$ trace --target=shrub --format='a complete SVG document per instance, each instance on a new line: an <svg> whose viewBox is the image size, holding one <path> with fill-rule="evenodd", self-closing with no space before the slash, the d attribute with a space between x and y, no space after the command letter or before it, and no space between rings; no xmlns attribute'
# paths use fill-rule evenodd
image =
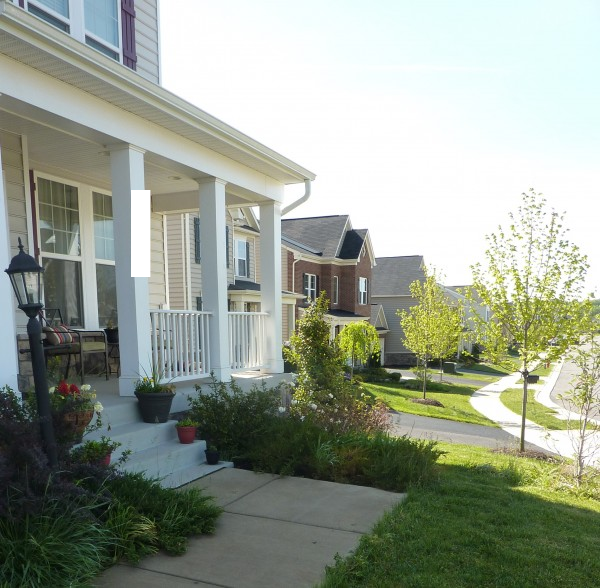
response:
<svg viewBox="0 0 600 588"><path fill-rule="evenodd" d="M173 556L186 552L187 536L214 532L216 520L222 511L210 498L201 494L200 490L193 488L184 491L161 487L157 480L149 480L140 473L127 473L113 478L106 483L113 498L119 503L133 507L141 517L138 522L152 521L156 529L156 536L151 537L150 548L155 544ZM141 553L131 544L130 548L134 554L145 555L146 546L141 546ZM139 534L134 538L139 544Z"/></svg>
<svg viewBox="0 0 600 588"><path fill-rule="evenodd" d="M254 386L246 393L232 380L229 384L217 381L213 375L208 392L202 393L200 386L195 386L198 394L189 400L190 410L190 418L198 422L203 435L212 444L216 445L223 454L230 457L242 454L248 449L254 437L262 435L276 416L281 402L281 392L279 388L271 388Z"/></svg>
<svg viewBox="0 0 600 588"><path fill-rule="evenodd" d="M27 586L33 588L43 588L51 586L87 586L89 581L99 573L106 564L114 541L112 533L94 520L91 510L94 505L88 504L86 499L81 498L70 502L69 508L65 510L65 504L47 495L39 512L13 515L9 510L8 516L0 517L0 586Z"/></svg>

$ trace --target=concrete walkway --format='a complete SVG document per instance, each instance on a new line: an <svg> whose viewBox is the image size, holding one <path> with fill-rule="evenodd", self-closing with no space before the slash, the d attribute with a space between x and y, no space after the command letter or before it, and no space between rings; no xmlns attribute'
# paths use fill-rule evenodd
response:
<svg viewBox="0 0 600 588"><path fill-rule="evenodd" d="M514 373L486 386L473 394L471 401L472 406L480 413L499 424L503 430L520 439L521 432L521 417L504 406L500 399L500 393L508 388L521 387L517 383L522 376L518 373ZM526 419L525 440L544 450L569 458L573 457L577 440L577 428L572 432L560 430L548 430ZM548 377L540 378L541 384L530 384L528 390L530 394L534 394L537 401L555 410L557 418L577 420L578 415L569 411L555 403L551 397L560 374L563 363L558 363ZM590 440L591 445L600 446L600 434L596 433ZM595 460L596 465L600 464L597 456Z"/></svg>
<svg viewBox="0 0 600 588"><path fill-rule="evenodd" d="M313 586L324 577L325 566L334 564L335 553L345 556L357 547L360 537L369 531L385 512L404 499L405 495L364 487L290 477L283 477L227 468L191 483L204 490L225 509L218 521L215 535L190 538L187 553L179 558L160 554L146 558L137 566L119 564L106 571L94 585L106 588L170 588L198 586L259 588Z"/></svg>

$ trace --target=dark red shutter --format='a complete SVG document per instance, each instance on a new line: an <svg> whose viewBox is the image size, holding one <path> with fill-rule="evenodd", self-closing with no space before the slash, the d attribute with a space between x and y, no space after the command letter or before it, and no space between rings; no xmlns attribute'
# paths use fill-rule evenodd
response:
<svg viewBox="0 0 600 588"><path fill-rule="evenodd" d="M122 35L123 53L123 64L135 71L137 59L135 37L135 19L134 0L121 0Z"/></svg>

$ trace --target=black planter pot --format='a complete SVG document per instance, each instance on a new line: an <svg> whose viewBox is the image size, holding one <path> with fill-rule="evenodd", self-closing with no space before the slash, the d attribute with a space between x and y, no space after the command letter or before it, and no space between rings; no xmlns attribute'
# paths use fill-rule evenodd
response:
<svg viewBox="0 0 600 588"><path fill-rule="evenodd" d="M216 465L219 461L220 456L218 451L209 450L205 450L206 462L209 465Z"/></svg>
<svg viewBox="0 0 600 588"><path fill-rule="evenodd" d="M138 404L142 420L147 423L163 423L168 420L174 395L170 392L145 393L135 392L135 394L138 399Z"/></svg>

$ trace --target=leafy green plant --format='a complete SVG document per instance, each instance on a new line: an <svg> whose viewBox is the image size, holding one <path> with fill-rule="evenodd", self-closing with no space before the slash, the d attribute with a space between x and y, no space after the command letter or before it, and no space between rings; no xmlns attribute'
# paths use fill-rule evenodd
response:
<svg viewBox="0 0 600 588"><path fill-rule="evenodd" d="M156 538L152 537L151 546L155 544L173 556L186 552L187 536L214 532L216 520L222 511L209 497L205 496L195 487L184 491L161 487L157 480L149 480L140 473L128 473L113 478L107 481L107 486L113 497L122 504L133 506L140 515L153 522L156 527Z"/></svg>
<svg viewBox="0 0 600 588"><path fill-rule="evenodd" d="M178 421L175 426L178 427L199 427L199 422L188 417L189 418L184 418Z"/></svg>
<svg viewBox="0 0 600 588"><path fill-rule="evenodd" d="M231 457L243 454L255 438L263 434L272 419L276 417L281 400L281 391L277 388L272 388L253 386L248 392L244 392L234 381L228 383L220 382L213 376L206 392L196 385L197 395L189 398L190 418L198 422L205 438L217 446L224 455Z"/></svg>
<svg viewBox="0 0 600 588"><path fill-rule="evenodd" d="M44 588L50 586L86 586L106 565L114 544L114 537L111 531L95 521L92 510L96 505L88 503L86 498L81 497L72 499L69 507L47 495L39 512L27 512L23 515L11 516L13 513L0 517L0 585L5 586L25 586L33 588Z"/></svg>
<svg viewBox="0 0 600 588"><path fill-rule="evenodd" d="M110 454L123 444L119 442L113 441L109 438L103 435L100 440L90 440L84 441L82 445L74 448L71 452L72 459L84 463L100 463L106 456Z"/></svg>

